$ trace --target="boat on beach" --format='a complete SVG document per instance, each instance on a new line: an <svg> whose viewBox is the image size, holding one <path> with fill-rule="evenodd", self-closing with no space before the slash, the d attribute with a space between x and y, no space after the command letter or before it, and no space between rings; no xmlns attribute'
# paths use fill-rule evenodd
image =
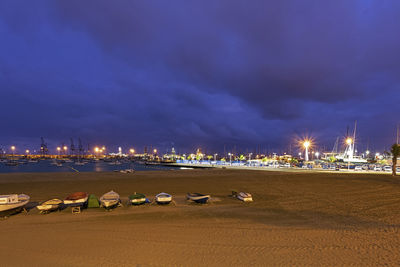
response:
<svg viewBox="0 0 400 267"><path fill-rule="evenodd" d="M100 203L101 207L103 207L107 209L109 209L117 207L120 203L120 195L112 190L111 191L106 193L102 196L100 198Z"/></svg>
<svg viewBox="0 0 400 267"><path fill-rule="evenodd" d="M135 192L135 193L129 196L129 203L132 205L140 205L145 203L146 202L146 198L144 194L138 193Z"/></svg>
<svg viewBox="0 0 400 267"><path fill-rule="evenodd" d="M39 213L44 213L60 209L60 205L64 202L62 200L58 199L53 199L46 201L35 207L41 212Z"/></svg>
<svg viewBox="0 0 400 267"><path fill-rule="evenodd" d="M88 193L84 192L76 192L72 194L71 194L64 199L63 203L67 206L73 206L71 207L78 206L83 206L87 203L88 197Z"/></svg>
<svg viewBox="0 0 400 267"><path fill-rule="evenodd" d="M250 193L244 192L240 192L236 194L236 198L237 198L242 201L247 202L251 202L253 201L252 196Z"/></svg>
<svg viewBox="0 0 400 267"><path fill-rule="evenodd" d="M169 204L172 200L172 195L171 195L167 193L163 192L158 194L155 196L155 201L159 204Z"/></svg>
<svg viewBox="0 0 400 267"><path fill-rule="evenodd" d="M210 199L210 195L208 195L197 193L187 193L187 199L190 200L191 200L197 203L205 204Z"/></svg>
<svg viewBox="0 0 400 267"><path fill-rule="evenodd" d="M15 210L21 208L21 209L29 202L30 198L28 195L22 194L11 194L9 195L0 195L0 212L4 211Z"/></svg>

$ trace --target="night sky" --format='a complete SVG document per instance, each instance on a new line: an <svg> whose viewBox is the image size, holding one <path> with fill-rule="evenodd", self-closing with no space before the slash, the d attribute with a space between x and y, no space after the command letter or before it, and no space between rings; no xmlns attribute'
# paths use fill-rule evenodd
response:
<svg viewBox="0 0 400 267"><path fill-rule="evenodd" d="M319 147L331 150L337 137L343 138L349 125L351 130L356 120L359 149L383 150L395 142L396 126L400 121L400 1L339 0L329 1L232 1L108 1L74 1L4 1L0 1L0 147L7 148L13 144L19 149L38 149L42 135L53 149L71 138L81 138L85 145L106 145L110 149L135 147L140 153L145 145L156 147L163 152L173 145L180 152L189 152L200 146L209 153L234 149L244 151L283 152L300 137L312 136Z"/></svg>

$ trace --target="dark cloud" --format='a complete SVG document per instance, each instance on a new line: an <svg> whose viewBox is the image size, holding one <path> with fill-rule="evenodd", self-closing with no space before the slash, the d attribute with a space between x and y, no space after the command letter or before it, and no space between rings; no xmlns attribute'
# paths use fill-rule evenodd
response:
<svg viewBox="0 0 400 267"><path fill-rule="evenodd" d="M347 126L357 120L360 130L360 140L372 140L378 149L393 141L393 130L398 120L400 93L400 37L397 33L400 20L400 4L396 1L250 1L209 1L203 2L171 1L72 1L41 1L29 3L18 1L0 3L0 32L3 37L0 54L0 96L2 101L0 117L5 126L2 132L2 143L15 142L14 139L47 136L57 142L79 135L89 142L102 142L111 145L151 145L167 147L173 143L185 150L206 145L209 149L221 150L223 146L253 149L258 146L285 149L294 136L309 133L317 136L321 145L332 146L336 136L343 134Z"/></svg>

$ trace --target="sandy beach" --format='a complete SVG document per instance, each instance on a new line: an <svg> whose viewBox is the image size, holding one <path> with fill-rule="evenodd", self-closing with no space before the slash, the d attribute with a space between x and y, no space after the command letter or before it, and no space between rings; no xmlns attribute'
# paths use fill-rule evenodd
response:
<svg viewBox="0 0 400 267"><path fill-rule="evenodd" d="M111 173L46 173L0 174L0 194L25 193L31 196L32 204L52 198L63 198L74 191L85 191L99 196L112 189L120 194L125 205L129 193L138 192L145 193L150 199L160 192L168 192L174 196L174 202L168 206L148 205L136 207L124 206L109 212L102 209L88 209L79 214L72 214L69 209L42 215L35 209L0 220L0 257L2 266L232 266L370 266L385 265L392 266L400 264L400 178L394 178L389 175L275 172L228 170L207 170L151 171L131 174ZM199 192L211 194L213 200L207 205L192 204L185 200L186 192ZM233 189L253 193L254 203L243 203L229 196Z"/></svg>

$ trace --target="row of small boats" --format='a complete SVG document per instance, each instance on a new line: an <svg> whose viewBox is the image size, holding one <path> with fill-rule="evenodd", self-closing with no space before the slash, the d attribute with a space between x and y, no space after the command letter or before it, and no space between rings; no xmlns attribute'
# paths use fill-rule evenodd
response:
<svg viewBox="0 0 400 267"><path fill-rule="evenodd" d="M102 195L99 199L93 194L90 195L85 192L76 192L67 196L64 200L56 199L51 199L43 202L35 207L42 213L46 213L55 210L59 210L63 207L87 207L91 208L102 207L106 209L111 209L121 205L120 195L112 190ZM30 200L30 196L23 194L13 194L9 195L0 195L0 212L17 209L22 209ZM131 205L140 205L150 202L143 193L133 193L128 198L128 203ZM196 193L187 193L186 197L187 199L197 203L203 204L207 203L211 196L206 194ZM163 192L156 195L154 199L157 204L164 205L171 203L173 199L172 195L164 192ZM232 192L232 196L236 197L236 198L245 202L251 202L252 198L251 194L244 192Z"/></svg>

